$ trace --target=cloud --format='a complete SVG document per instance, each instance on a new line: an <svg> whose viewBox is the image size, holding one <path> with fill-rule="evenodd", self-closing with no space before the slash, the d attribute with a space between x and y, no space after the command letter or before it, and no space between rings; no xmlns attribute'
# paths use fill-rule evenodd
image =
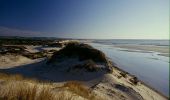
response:
<svg viewBox="0 0 170 100"><path fill-rule="evenodd" d="M24 36L28 37L37 36L41 36L45 33L32 31L27 30L23 30L12 28L11 28L0 26L0 36Z"/></svg>

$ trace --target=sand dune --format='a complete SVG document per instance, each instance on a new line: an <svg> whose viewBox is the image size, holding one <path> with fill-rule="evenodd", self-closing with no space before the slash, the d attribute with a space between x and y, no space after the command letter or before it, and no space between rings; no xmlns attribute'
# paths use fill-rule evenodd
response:
<svg viewBox="0 0 170 100"><path fill-rule="evenodd" d="M0 55L0 69L13 67L16 66L24 65L29 63L34 62L32 60L26 57L16 54L6 54L4 55Z"/></svg>
<svg viewBox="0 0 170 100"><path fill-rule="evenodd" d="M120 100L124 99L129 100L167 100L167 98L161 95L157 92L146 86L146 85L139 81L130 81L135 78L134 77L126 73L126 75L122 74L124 72L123 71L115 67L101 52L89 46L85 45L76 44L76 46L72 45L73 47L69 49L69 53L65 50L61 51L57 53L57 51L49 60L48 58L44 58L37 60L28 60L28 58L22 57L20 55L17 62L18 66L16 67L4 67L0 69L0 72L2 72L14 74L20 74L26 77L36 78L38 80L50 81L54 84L58 84L63 85L67 82L70 81L78 81L82 83L88 88L98 97L100 97L100 99L109 100ZM79 100L84 99L83 95L82 94L78 96L75 98ZM10 65L16 61L9 60L6 66L12 66ZM11 55L7 55L2 57L0 58L3 58L10 59ZM24 63L28 63L29 61L32 63L26 64L22 64ZM0 79L0 81L5 81L2 79ZM91 100L90 98L86 98L86 99ZM1 88L4 85L0 85ZM51 92L54 89L50 89ZM58 91L54 93L58 94ZM79 52L76 51L78 48ZM89 55L85 54L88 52ZM23 60L20 62L21 58ZM97 59L94 57L98 57ZM54 85L50 85L50 87L52 86ZM73 90L75 89L77 88L73 88ZM81 91L78 92L81 93ZM94 54L95 56L92 55ZM109 68L112 67L111 69ZM40 85L39 83L38 86ZM65 91L68 92L70 91Z"/></svg>

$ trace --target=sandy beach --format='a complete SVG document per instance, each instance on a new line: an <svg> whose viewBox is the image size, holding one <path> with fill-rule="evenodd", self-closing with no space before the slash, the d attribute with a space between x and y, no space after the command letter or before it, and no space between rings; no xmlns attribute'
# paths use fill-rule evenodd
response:
<svg viewBox="0 0 170 100"><path fill-rule="evenodd" d="M80 61L76 58L74 58L74 56L70 58L60 58L61 61L57 63L55 62L54 61L59 58L54 57L52 61L55 63L51 65L45 63L49 60L45 59L36 59L32 60L22 56L16 55L15 56L11 55L5 55L0 57L1 62L4 58L6 60L5 65L4 63L0 63L0 71L2 72L4 71L10 73L8 72L15 74L15 73L20 74L24 76L26 76L48 80L53 80L55 85L55 87L59 87L63 85L66 81L70 80L74 80L81 81L86 87L91 88L94 94L98 97L100 97L105 100L121 100L122 98L130 100L167 100L167 97L164 96L158 92L149 87L142 82L139 81L137 85L136 85L131 81L134 77L133 75L129 74L128 74L124 71L113 65L112 64L113 68L110 73L100 70L102 71L96 72L91 72L85 71L86 69L74 69L74 66L78 65L79 66L83 65L85 63L89 61ZM41 50L34 47L32 47L28 46L27 50L37 52ZM99 66L95 68L105 68L105 65L99 63L94 66ZM12 57L16 57L15 60L7 60L12 58L14 58ZM57 68L53 68L54 65ZM80 98L84 98L81 95ZM48 48L51 49L55 49L53 48ZM126 73L127 74L122 74L122 73ZM56 55L60 55L60 52L59 54ZM77 96L76 99L78 98Z"/></svg>
<svg viewBox="0 0 170 100"><path fill-rule="evenodd" d="M125 44L123 45L114 45L114 47L124 48L128 49L132 50L130 49L134 50L138 50L149 51L153 51L161 53L160 54L158 54L164 56L169 57L169 47L167 46L163 46L149 45L138 45L126 44L128 45Z"/></svg>

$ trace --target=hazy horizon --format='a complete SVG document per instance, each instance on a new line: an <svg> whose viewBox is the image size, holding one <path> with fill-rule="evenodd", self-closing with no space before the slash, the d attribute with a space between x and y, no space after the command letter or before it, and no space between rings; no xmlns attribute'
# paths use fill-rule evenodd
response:
<svg viewBox="0 0 170 100"><path fill-rule="evenodd" d="M56 37L52 36L54 37L48 36L26 36L12 35L8 36L10 35L0 35L0 37L3 37L1 38L5 37L9 37L13 38L17 37L26 38L53 38L66 39L83 39L81 40L85 39L89 40L87 39L92 40L98 40L96 39L103 40L113 40L111 39L116 40L170 40L169 38L165 39L158 39L160 38L155 39L143 38L129 38L131 39L127 38L78 38L64 37Z"/></svg>
<svg viewBox="0 0 170 100"><path fill-rule="evenodd" d="M169 0L143 0L139 1L131 0L121 0L123 1L117 0L86 0L82 1L76 0L50 0L46 1L36 0L38 1L31 0L27 1L17 0L9 1L11 0L0 0L0 14L1 12L0 21L0 36L11 36L34 37L50 37L67 38L90 39L169 39Z"/></svg>

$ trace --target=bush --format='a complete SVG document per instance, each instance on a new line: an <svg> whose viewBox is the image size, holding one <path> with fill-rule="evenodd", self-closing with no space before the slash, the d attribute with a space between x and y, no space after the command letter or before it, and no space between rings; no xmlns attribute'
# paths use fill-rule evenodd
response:
<svg viewBox="0 0 170 100"><path fill-rule="evenodd" d="M134 76L134 77L130 79L130 83L131 82L135 85L137 85L139 81L137 77Z"/></svg>
<svg viewBox="0 0 170 100"><path fill-rule="evenodd" d="M127 73L125 72L120 72L120 75L124 77L125 79L127 77Z"/></svg>
<svg viewBox="0 0 170 100"><path fill-rule="evenodd" d="M94 72L99 70L100 68L97 67L95 63L91 60L87 60L85 63L76 65L72 68L75 69L83 69L83 68L87 70L89 72Z"/></svg>
<svg viewBox="0 0 170 100"><path fill-rule="evenodd" d="M82 44L77 42L70 42L72 43L68 43L64 48L57 52L55 52L51 59L50 58L49 63L52 62L56 61L57 58L68 57L78 57L80 61L81 60L86 60L90 59L96 62L105 63L107 63L107 60L104 54L105 53L103 53L100 51L86 44Z"/></svg>
<svg viewBox="0 0 170 100"><path fill-rule="evenodd" d="M22 55L31 59L35 59L39 58L46 57L45 53L43 52L38 52L34 53L27 53Z"/></svg>

